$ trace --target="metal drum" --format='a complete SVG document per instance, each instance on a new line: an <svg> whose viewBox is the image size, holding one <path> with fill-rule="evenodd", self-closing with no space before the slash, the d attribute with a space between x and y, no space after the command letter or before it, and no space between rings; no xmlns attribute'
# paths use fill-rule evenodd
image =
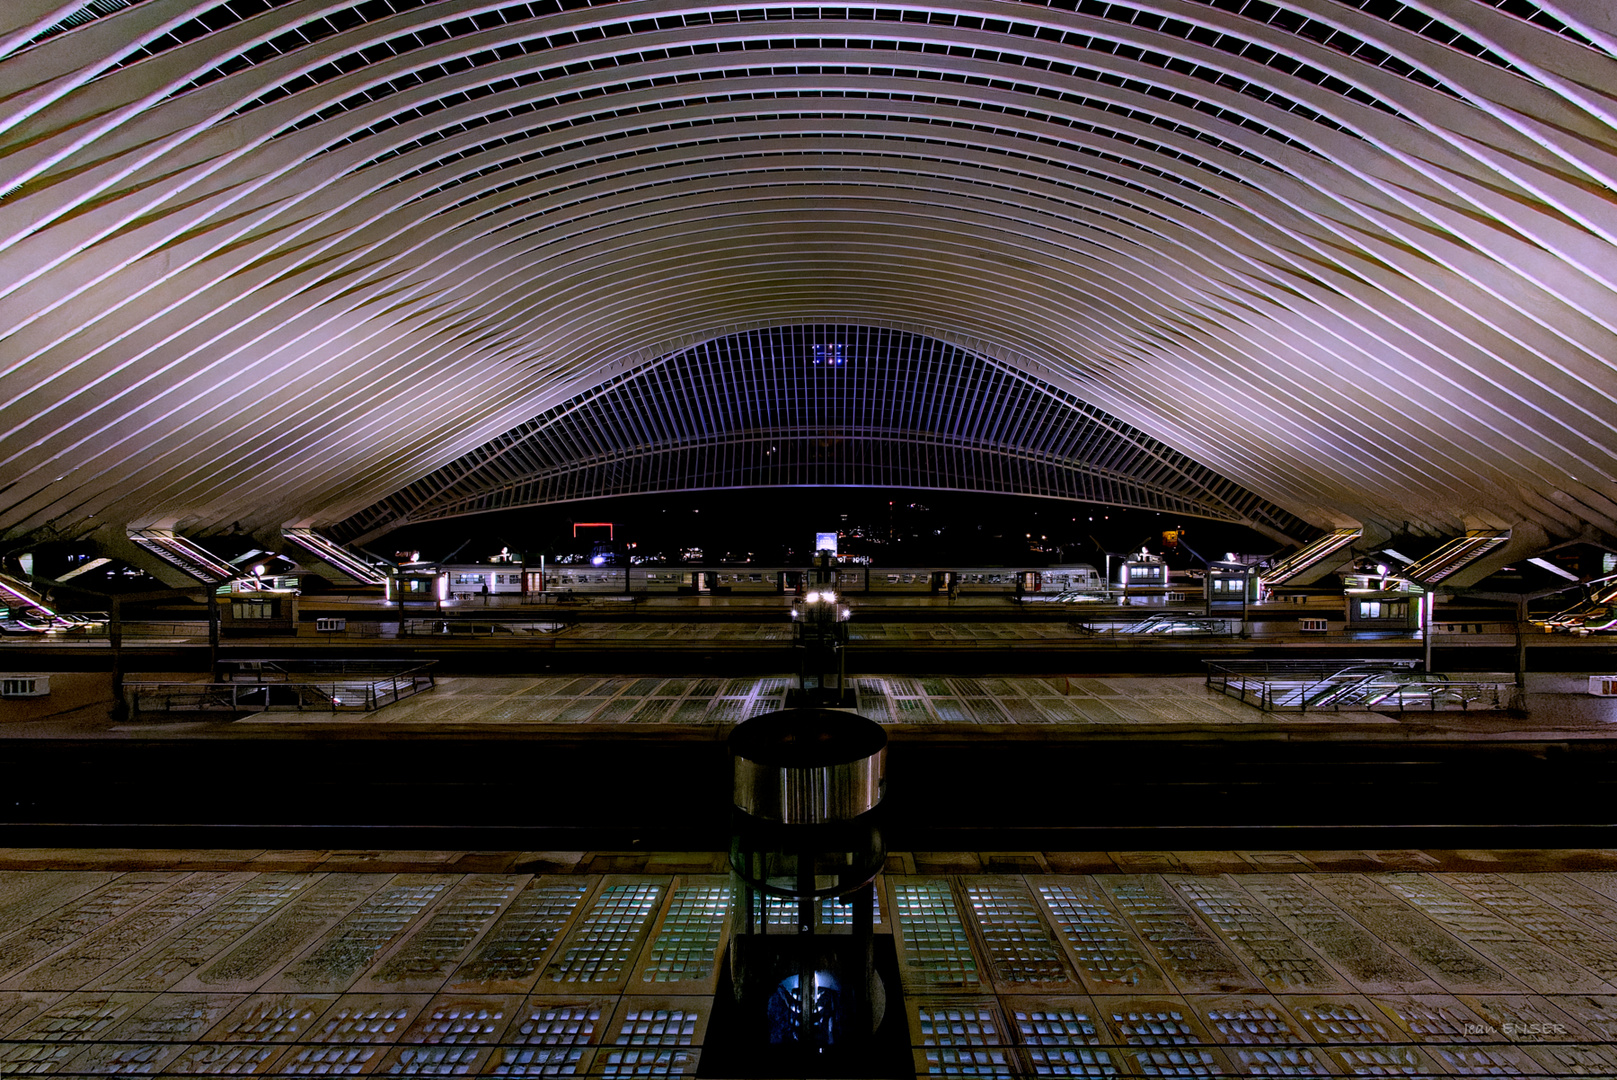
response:
<svg viewBox="0 0 1617 1080"><path fill-rule="evenodd" d="M824 709L797 709L764 714L740 724L729 737L734 779L733 801L736 808L758 819L789 825L810 825L853 820L875 809L885 794L886 733L877 723L850 713Z"/></svg>

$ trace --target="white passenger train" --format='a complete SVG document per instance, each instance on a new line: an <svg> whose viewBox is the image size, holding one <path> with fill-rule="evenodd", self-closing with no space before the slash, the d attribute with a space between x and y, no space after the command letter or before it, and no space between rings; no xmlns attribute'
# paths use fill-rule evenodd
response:
<svg viewBox="0 0 1617 1080"><path fill-rule="evenodd" d="M439 595L444 599L474 599L484 595L595 594L787 594L804 590L817 581L818 569L744 566L673 567L625 567L578 565L539 567L511 564L445 565L437 568ZM1088 563L1036 568L895 568L864 566L839 566L828 569L835 588L843 594L984 594L1023 595L1105 589L1104 576Z"/></svg>

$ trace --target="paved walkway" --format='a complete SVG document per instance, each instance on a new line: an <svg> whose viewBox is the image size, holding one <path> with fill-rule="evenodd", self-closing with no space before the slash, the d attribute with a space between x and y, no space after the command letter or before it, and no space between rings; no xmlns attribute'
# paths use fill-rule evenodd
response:
<svg viewBox="0 0 1617 1080"><path fill-rule="evenodd" d="M623 724L728 724L783 707L785 693L796 679L786 676L668 679L652 677L443 678L433 692L377 712L374 722L390 724ZM852 679L860 694L860 713L884 723L1055 724L1251 723L1263 716L1257 710L1206 689L1200 679L1171 678L1107 679L1079 678L932 678L863 676ZM293 713L262 722L297 722Z"/></svg>
<svg viewBox="0 0 1617 1080"><path fill-rule="evenodd" d="M719 855L530 853L520 865L469 873L462 853L388 853L170 853L136 869L118 869L118 854L89 852L76 870L0 871L0 1073L105 1076L112 1074L694 1076L701 1063L729 929L730 884ZM1340 872L1320 871L1331 853L1227 853L1238 873L1163 873L1096 854L1102 872L1073 872L1056 854L894 854L879 882L877 933L893 940L915 1073L971 1077L1054 1076L1617 1075L1617 872L1611 852L1570 855L1605 870L1509 870L1510 854L1341 853ZM27 862L26 853L0 851L0 866Z"/></svg>
<svg viewBox="0 0 1617 1080"><path fill-rule="evenodd" d="M1529 719L1510 718L1500 713L1411 712L1400 715L1372 712L1266 713L1210 689L1197 677L930 677L863 675L849 677L859 692L859 713L886 724L1065 727L1090 731L1252 727L1307 730L1362 728L1542 733L1548 730L1572 732L1582 737L1617 736L1617 699L1589 698L1586 678L1535 674L1530 682ZM784 706L784 695L796 678L784 675L736 678L586 677L442 677L432 691L371 714L266 713L234 726L358 722L388 725L698 725L731 724Z"/></svg>
<svg viewBox="0 0 1617 1080"><path fill-rule="evenodd" d="M895 728L895 737L921 736L930 731L996 731L1005 736L1159 735L1204 730L1351 737L1453 738L1487 733L1490 737L1600 739L1617 737L1617 698L1591 698L1584 675L1530 674L1527 715L1451 711L1266 713L1208 688L1203 679L1191 676L1087 676L923 677L872 674L849 677L858 690L860 713ZM782 707L793 675L675 678L622 676L439 676L436 688L374 712L279 711L259 714L231 723L189 721L182 715L113 726L108 719L110 679L105 674L54 673L51 697L6 703L0 733L10 738L93 737L100 735L192 735L215 731L271 733L295 728L402 727L459 731L582 725L602 729L615 725L697 728L731 724ZM201 675L141 675L144 679L196 681Z"/></svg>

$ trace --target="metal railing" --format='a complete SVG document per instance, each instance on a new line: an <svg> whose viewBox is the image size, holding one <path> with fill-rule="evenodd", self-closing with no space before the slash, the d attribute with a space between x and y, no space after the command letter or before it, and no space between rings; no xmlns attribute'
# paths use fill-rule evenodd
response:
<svg viewBox="0 0 1617 1080"><path fill-rule="evenodd" d="M222 681L281 682L336 677L358 677L394 675L432 667L432 662L315 657L317 658L229 659L219 661Z"/></svg>
<svg viewBox="0 0 1617 1080"><path fill-rule="evenodd" d="M254 661L223 661L220 682L125 682L125 700L131 719L143 713L228 713L240 715L270 711L373 711L434 687L433 662L411 664L383 661L345 660L262 660Z"/></svg>
<svg viewBox="0 0 1617 1080"><path fill-rule="evenodd" d="M440 636L490 637L499 635L512 636L535 636L556 634L570 624L555 621L475 620L460 618L445 619L411 619L403 621L399 632L400 636Z"/></svg>
<svg viewBox="0 0 1617 1080"><path fill-rule="evenodd" d="M1304 661L1266 660L1205 661L1208 687L1266 712L1351 711L1381 710L1404 711L1496 710L1509 707L1515 680L1506 676L1462 679L1418 670L1418 660Z"/></svg>
<svg viewBox="0 0 1617 1080"><path fill-rule="evenodd" d="M1073 622L1074 627L1085 634L1107 637L1142 636L1189 637L1228 637L1238 635L1243 621L1239 618L1180 613L1154 613L1143 617L1098 619L1088 619Z"/></svg>

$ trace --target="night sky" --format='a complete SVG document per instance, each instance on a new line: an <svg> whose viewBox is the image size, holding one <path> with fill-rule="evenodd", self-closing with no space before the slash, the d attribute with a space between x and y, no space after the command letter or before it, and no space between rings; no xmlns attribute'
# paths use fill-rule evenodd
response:
<svg viewBox="0 0 1617 1080"><path fill-rule="evenodd" d="M575 523L612 522L614 547L620 555L664 555L676 561L682 548L701 547L704 562L751 557L756 564L793 564L806 561L817 531L863 532L842 542L843 553L870 554L876 565L1029 565L1102 559L1106 550L1118 552L1146 547L1184 565L1197 565L1185 544L1207 559L1220 559L1229 551L1266 555L1279 549L1274 541L1241 526L1170 515L1022 496L878 489L795 488L627 496L503 512L406 527L367 545L372 551L391 558L401 550L418 550L429 560L478 561L497 554L502 547L531 559L589 553L608 536L605 528L572 530ZM1164 531L1186 530L1178 550L1164 542Z"/></svg>

